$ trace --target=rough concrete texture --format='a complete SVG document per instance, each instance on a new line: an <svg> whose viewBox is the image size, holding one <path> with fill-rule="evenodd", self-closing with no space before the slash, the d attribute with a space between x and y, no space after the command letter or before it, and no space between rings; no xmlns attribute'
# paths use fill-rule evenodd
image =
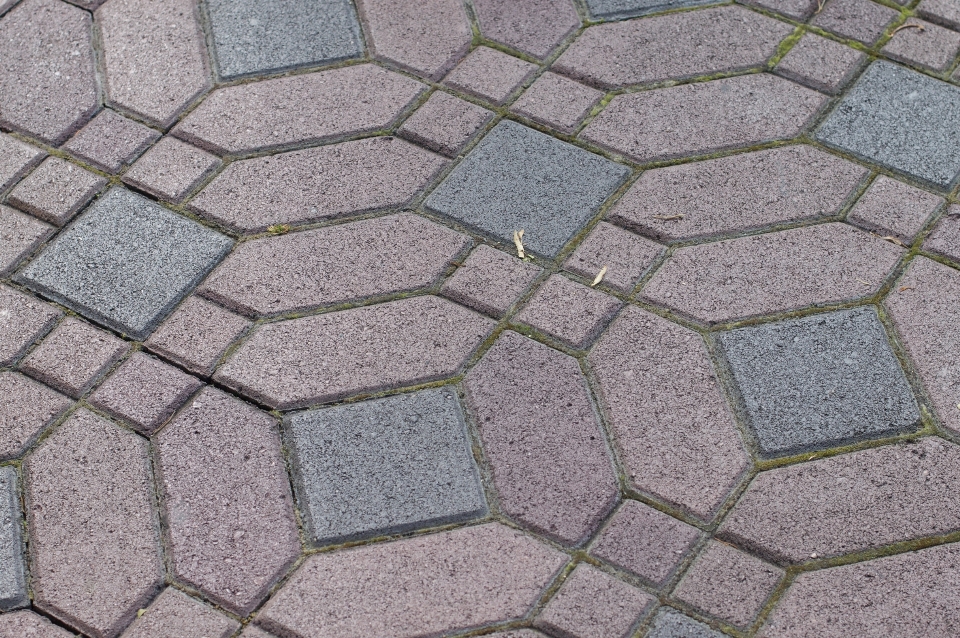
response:
<svg viewBox="0 0 960 638"><path fill-rule="evenodd" d="M22 356L31 345L48 332L62 315L61 311L32 297L5 285L0 285L0 366L5 367L11 365Z"/></svg>
<svg viewBox="0 0 960 638"><path fill-rule="evenodd" d="M397 134L402 137L450 157L455 156L480 130L494 116L491 112L481 107L441 91L437 91L398 129Z"/></svg>
<svg viewBox="0 0 960 638"><path fill-rule="evenodd" d="M67 397L17 372L0 372L0 395L6 397L0 409L0 460L7 460L21 457L28 447L33 444L47 426L59 417L72 403Z"/></svg>
<svg viewBox="0 0 960 638"><path fill-rule="evenodd" d="M883 32L885 27L899 14L896 10L867 0L830 0L810 23L814 25L845 37L854 39L868 45L874 43Z"/></svg>
<svg viewBox="0 0 960 638"><path fill-rule="evenodd" d="M139 123L124 117L109 109L104 109L92 120L66 143L63 148L82 160L89 162L104 171L115 173L138 157L152 144L160 138L160 133Z"/></svg>
<svg viewBox="0 0 960 638"><path fill-rule="evenodd" d="M923 0L918 7L920 15L931 21L956 30L960 29L960 9L954 1L950 0Z"/></svg>
<svg viewBox="0 0 960 638"><path fill-rule="evenodd" d="M485 244L480 244L440 289L442 295L485 314L499 318L520 298L542 271L540 267L532 263L528 263Z"/></svg>
<svg viewBox="0 0 960 638"><path fill-rule="evenodd" d="M572 348L581 349L586 347L593 341L621 307L621 302L617 299L559 275L552 275L537 291L514 318L515 322L528 325L541 332L557 339Z"/></svg>
<svg viewBox="0 0 960 638"><path fill-rule="evenodd" d="M45 157L46 153L6 134L0 133L0 192L4 191L15 183L41 161Z"/></svg>
<svg viewBox="0 0 960 638"><path fill-rule="evenodd" d="M273 635L254 625L251 624L246 626L239 636L239 638L275 638Z"/></svg>
<svg viewBox="0 0 960 638"><path fill-rule="evenodd" d="M258 615L258 623L277 633L295 633L306 638L365 638L376 634L401 638L445 633L519 618L529 612L547 586L567 561L566 555L502 525L495 523L311 556ZM326 600L326 605L303 604L309 600Z"/></svg>
<svg viewBox="0 0 960 638"><path fill-rule="evenodd" d="M594 281L603 268L607 268L599 285L603 287L609 287L621 293L629 293L663 251L663 246L605 222L600 222L576 249L563 265L563 269Z"/></svg>
<svg viewBox="0 0 960 638"><path fill-rule="evenodd" d="M444 80L444 84L489 101L497 105L503 104L537 69L536 65L488 47L480 46L475 49L448 74Z"/></svg>
<svg viewBox="0 0 960 638"><path fill-rule="evenodd" d="M240 627L240 623L189 597L174 588L168 587L123 634L123 638L171 638L175 636L193 636L205 638L229 638Z"/></svg>
<svg viewBox="0 0 960 638"><path fill-rule="evenodd" d="M53 227L32 217L0 204L0 250L0 276L6 276L10 273L44 241L56 231Z"/></svg>
<svg viewBox="0 0 960 638"><path fill-rule="evenodd" d="M121 188L114 188L99 199L17 276L19 281L88 317L138 339L144 339L172 309L233 246L230 239L195 222L165 209L143 197Z"/></svg>
<svg viewBox="0 0 960 638"><path fill-rule="evenodd" d="M459 400L453 389L434 389L295 414L287 420L286 427L299 503L313 542L322 545L414 530L485 516L487 508Z"/></svg>
<svg viewBox="0 0 960 638"><path fill-rule="evenodd" d="M734 487L749 463L730 410L720 388L702 338L694 332L633 306L628 306L613 323L591 352L587 360L598 382L599 398L631 487L683 508L701 519L709 519Z"/></svg>
<svg viewBox="0 0 960 638"><path fill-rule="evenodd" d="M75 635L53 624L46 618L26 609L16 612L0 615L0 632L12 638L26 636L30 638L69 638Z"/></svg>
<svg viewBox="0 0 960 638"><path fill-rule="evenodd" d="M17 469L13 466L2 466L0 470L0 560L0 611L6 612L29 605L24 562L24 547L22 535L22 514L18 484Z"/></svg>
<svg viewBox="0 0 960 638"><path fill-rule="evenodd" d="M818 8L818 4L817 0L746 0L745 4L764 8L801 21L806 21L809 17L813 15Z"/></svg>
<svg viewBox="0 0 960 638"><path fill-rule="evenodd" d="M910 243L942 201L940 197L880 174L873 182L851 210L847 217L847 221L885 236L893 236L905 242Z"/></svg>
<svg viewBox="0 0 960 638"><path fill-rule="evenodd" d="M172 572L227 609L244 617L265 598L269 589L299 555L300 547L289 484L275 418L217 389L207 387L154 439L155 451Z"/></svg>
<svg viewBox="0 0 960 638"><path fill-rule="evenodd" d="M902 26L883 47L882 51L892 58L904 62L932 69L936 72L944 72L950 67L960 48L960 33L939 26L922 20L909 19Z"/></svg>
<svg viewBox="0 0 960 638"><path fill-rule="evenodd" d="M590 536L613 507L618 497L617 481L596 412L576 360L511 331L506 331L467 376L465 382L467 400L478 428L486 459L491 469L500 507L504 513L540 533L568 545L581 543Z"/></svg>
<svg viewBox="0 0 960 638"><path fill-rule="evenodd" d="M106 185L107 180L56 157L50 157L13 189L8 197L9 203L50 223L61 226L65 223L99 191Z"/></svg>
<svg viewBox="0 0 960 638"><path fill-rule="evenodd" d="M546 635L535 630L527 628L502 632L497 632L493 634L489 634L490 638L542 638Z"/></svg>
<svg viewBox="0 0 960 638"><path fill-rule="evenodd" d="M951 259L956 262L960 262L960 206L953 205L949 208L947 212L937 223L924 241L923 250Z"/></svg>
<svg viewBox="0 0 960 638"><path fill-rule="evenodd" d="M519 98L512 107L513 111L538 122L552 126L563 132L572 133L604 95L601 91L578 83L558 74L547 72L538 78Z"/></svg>
<svg viewBox="0 0 960 638"><path fill-rule="evenodd" d="M587 8L591 15L597 18L614 19L621 19L664 10L698 6L702 4L707 4L711 0L584 0Z"/></svg>
<svg viewBox="0 0 960 638"><path fill-rule="evenodd" d="M505 242L511 242L515 231L524 230L523 244L528 250L552 257L570 240L629 175L629 169L569 144L514 122L502 121L485 137L425 201L428 208L495 236Z"/></svg>
<svg viewBox="0 0 960 638"><path fill-rule="evenodd" d="M743 147L776 140L793 138L801 133L826 101L825 96L784 79L768 74L753 74L621 95L617 96L580 134L583 139L627 156L639 162L649 162Z"/></svg>
<svg viewBox="0 0 960 638"><path fill-rule="evenodd" d="M668 607L660 607L645 638L726 638L726 635L709 627L705 624Z"/></svg>
<svg viewBox="0 0 960 638"><path fill-rule="evenodd" d="M221 165L219 158L172 137L166 136L145 153L123 176L124 182L163 199L178 203L197 185Z"/></svg>
<svg viewBox="0 0 960 638"><path fill-rule="evenodd" d="M777 73L818 90L833 94L839 92L861 66L866 56L854 49L820 36L810 33L805 33L797 44L793 46L776 67Z"/></svg>
<svg viewBox="0 0 960 638"><path fill-rule="evenodd" d="M572 32L580 25L580 20L572 0L536 0L520 3L509 0L476 0L473 4L479 24L480 30L484 37L540 59L544 58Z"/></svg>

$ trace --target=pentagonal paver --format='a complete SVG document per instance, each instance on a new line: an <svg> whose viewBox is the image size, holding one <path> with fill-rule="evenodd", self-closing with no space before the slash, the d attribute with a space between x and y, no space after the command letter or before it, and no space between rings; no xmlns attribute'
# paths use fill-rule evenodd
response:
<svg viewBox="0 0 960 638"><path fill-rule="evenodd" d="M811 24L836 33L842 36L855 39L867 45L874 43L883 32L885 27L897 16L897 12L892 8L866 0L831 0L824 3L823 7L811 21Z"/></svg>
<svg viewBox="0 0 960 638"><path fill-rule="evenodd" d="M444 84L499 105L507 101L508 97L537 70L538 66L489 47L482 46L476 48L454 69L444 79Z"/></svg>
<svg viewBox="0 0 960 638"><path fill-rule="evenodd" d="M48 332L62 315L60 310L8 286L0 285L0 366L9 366L19 359L34 342Z"/></svg>
<svg viewBox="0 0 960 638"><path fill-rule="evenodd" d="M608 23L589 28L558 59L553 68L603 88L612 88L715 73L736 71L763 65L776 51L779 42L793 31L791 26L736 6L726 6L616 23Z"/></svg>
<svg viewBox="0 0 960 638"><path fill-rule="evenodd" d="M96 637L113 638L135 617L138 609L145 607L163 583L164 572L160 554L159 527L153 508L155 502L146 440L81 409L44 441L23 463L34 604L68 624Z"/></svg>
<svg viewBox="0 0 960 638"><path fill-rule="evenodd" d="M521 3L510 0L476 0L473 5L479 24L480 30L484 37L538 58L544 58L574 30L580 25L580 20L572 0L537 0Z"/></svg>
<svg viewBox="0 0 960 638"><path fill-rule="evenodd" d="M960 446L936 438L926 438L916 442L875 448L762 472L754 479L721 526L720 533L735 539L780 562L789 563L840 555L922 537L943 535L960 529L960 510L957 506L960 481Z"/></svg>
<svg viewBox="0 0 960 638"><path fill-rule="evenodd" d="M107 172L115 173L138 157L152 144L160 138L160 133L135 121L124 117L109 109L104 109L62 147L80 158Z"/></svg>
<svg viewBox="0 0 960 638"><path fill-rule="evenodd" d="M240 627L240 623L189 597L175 589L168 587L123 634L123 638L168 638L174 636L196 636L206 638L229 638Z"/></svg>
<svg viewBox="0 0 960 638"><path fill-rule="evenodd" d="M217 372L216 379L273 407L284 409L322 403L354 394L436 380L454 374L492 328L493 322L446 300L430 296L420 296L387 303L265 325L256 330Z"/></svg>
<svg viewBox="0 0 960 638"><path fill-rule="evenodd" d="M621 306L620 300L558 275L551 275L535 293L514 319L517 323L526 324L574 348L584 348L595 339Z"/></svg>
<svg viewBox="0 0 960 638"><path fill-rule="evenodd" d="M925 222L941 203L942 199L930 193L880 174L871 184L847 216L847 221L862 227L879 232L885 236L893 236L909 243L922 228Z"/></svg>
<svg viewBox="0 0 960 638"><path fill-rule="evenodd" d="M519 618L529 612L543 591L567 560L566 555L502 525L493 523L436 534L316 555L308 559L258 615L258 623L281 635L291 633L308 638L366 638L377 634L400 638L433 635ZM324 605L304 604L316 600L327 601Z"/></svg>
<svg viewBox="0 0 960 638"><path fill-rule="evenodd" d="M904 252L903 248L843 224L831 223L678 249L642 290L644 299L668 307L700 321L714 323L855 299L875 293Z"/></svg>
<svg viewBox="0 0 960 638"><path fill-rule="evenodd" d="M0 192L16 182L45 157L45 152L22 142L9 135L0 133Z"/></svg>
<svg viewBox="0 0 960 638"><path fill-rule="evenodd" d="M197 185L221 165L220 158L167 135L155 145L124 174L123 181L163 199L174 202L179 202Z"/></svg>
<svg viewBox="0 0 960 638"><path fill-rule="evenodd" d="M50 223L60 226L66 222L96 194L107 183L106 179L82 169L71 163L55 157L50 157L13 189L8 197L10 203Z"/></svg>
<svg viewBox="0 0 960 638"><path fill-rule="evenodd" d="M480 244L445 283L441 289L441 294L451 299L485 314L500 318L516 302L531 285L543 269L538 266L502 252L485 244Z"/></svg>
<svg viewBox="0 0 960 638"><path fill-rule="evenodd" d="M537 531L567 544L578 544L591 534L617 501L618 489L609 453L583 378L575 359L507 330L465 380L468 403L477 423L485 456L492 469L493 481L501 509L508 515Z"/></svg>
<svg viewBox="0 0 960 638"><path fill-rule="evenodd" d="M0 631L6 632L10 636L30 636L30 638L70 638L75 635L53 624L46 618L28 610L23 610L17 612L0 615Z"/></svg>
<svg viewBox="0 0 960 638"><path fill-rule="evenodd" d="M602 337L589 356L589 362L597 378L602 407L611 426L631 487L677 505L701 518L709 519L726 497L748 465L748 459L728 405L723 396L701 337L692 331L629 305Z"/></svg>
<svg viewBox="0 0 960 638"><path fill-rule="evenodd" d="M855 73L866 58L863 53L834 41L811 33L806 33L790 50L775 68L778 73L813 88L830 93L837 93Z"/></svg>
<svg viewBox="0 0 960 638"><path fill-rule="evenodd" d="M712 0L584 0L590 13L595 17L609 19L619 19L636 16L663 10L694 6L707 3Z"/></svg>
<svg viewBox="0 0 960 638"><path fill-rule="evenodd" d="M5 460L20 457L50 423L57 419L72 403L68 398L53 390L16 372L0 372L0 396L5 397L0 409L0 459Z"/></svg>
<svg viewBox="0 0 960 638"><path fill-rule="evenodd" d="M403 123L397 134L437 152L450 156L456 155L480 130L494 116L491 112L479 106L438 90Z"/></svg>
<svg viewBox="0 0 960 638"><path fill-rule="evenodd" d="M960 263L960 206L952 205L940 219L923 242L923 249Z"/></svg>
<svg viewBox="0 0 960 638"><path fill-rule="evenodd" d="M512 106L513 111L537 121L554 127L563 132L571 133L587 115L603 96L601 91L574 81L566 77L548 71L540 76L519 98Z"/></svg>
<svg viewBox="0 0 960 638"><path fill-rule="evenodd" d="M55 228L29 215L21 213L9 207L0 204L0 248L0 276L6 276L12 271L45 240L55 232Z"/></svg>
<svg viewBox="0 0 960 638"><path fill-rule="evenodd" d="M281 449L280 435L274 418L218 390L208 387L155 437L155 447L163 510L174 574L233 612L244 616L265 598L268 590L298 556L300 548L291 493Z"/></svg>
<svg viewBox="0 0 960 638"><path fill-rule="evenodd" d="M22 533L22 516L16 467L11 466L0 467L0 611L6 612L28 605L30 601L28 596L24 563L24 547Z"/></svg>
<svg viewBox="0 0 960 638"><path fill-rule="evenodd" d="M606 222L600 222L588 236L576 249L563 265L564 269L591 280L603 272L602 284L623 293L630 293L642 275L645 274L663 250L662 246Z"/></svg>
<svg viewBox="0 0 960 638"><path fill-rule="evenodd" d="M646 638L727 638L725 634L711 628L707 625L669 607L661 607L652 621L650 631L646 634Z"/></svg>
<svg viewBox="0 0 960 638"><path fill-rule="evenodd" d="M205 217L247 233L262 231L275 224L304 223L380 209L405 206L446 163L444 158L402 140L390 137L377 137L301 151L234 162L193 199L189 206Z"/></svg>

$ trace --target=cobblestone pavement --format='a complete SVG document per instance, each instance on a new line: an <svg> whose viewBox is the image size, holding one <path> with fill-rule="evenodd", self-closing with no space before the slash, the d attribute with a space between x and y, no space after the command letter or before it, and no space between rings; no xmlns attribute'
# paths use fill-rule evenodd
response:
<svg viewBox="0 0 960 638"><path fill-rule="evenodd" d="M579 638L957 638L960 627L960 2L944 0L548 0L0 0L0 638L412 638L416 637Z"/></svg>

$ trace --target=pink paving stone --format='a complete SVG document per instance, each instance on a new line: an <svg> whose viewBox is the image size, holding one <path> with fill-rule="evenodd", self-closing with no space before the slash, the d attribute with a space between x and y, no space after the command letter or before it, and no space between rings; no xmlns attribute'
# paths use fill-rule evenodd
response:
<svg viewBox="0 0 960 638"><path fill-rule="evenodd" d="M189 297L180 306L144 344L147 348L197 374L204 376L211 374L215 365L230 345L252 325L250 321L198 297Z"/></svg>
<svg viewBox="0 0 960 638"><path fill-rule="evenodd" d="M932 436L913 443L898 444L855 452L762 472L751 483L721 527L719 533L779 562L798 563L814 558L827 558L914 539L951 533L960 529L958 489L960 485L960 447Z"/></svg>
<svg viewBox="0 0 960 638"><path fill-rule="evenodd" d="M646 300L672 309L696 320L710 324L770 314L812 306L820 306L862 298L875 293L904 253L903 248L841 223L829 223L678 249L643 289L642 294Z"/></svg>
<svg viewBox="0 0 960 638"><path fill-rule="evenodd" d="M776 71L782 75L812 88L833 94L837 93L852 77L866 59L863 53L834 41L811 33L806 33L790 50L777 66Z"/></svg>
<svg viewBox="0 0 960 638"><path fill-rule="evenodd" d="M895 236L909 244L942 201L939 197L880 174L874 181L848 214L847 221L885 236Z"/></svg>
<svg viewBox="0 0 960 638"><path fill-rule="evenodd" d="M273 635L253 625L248 625L240 634L239 638L275 638Z"/></svg>
<svg viewBox="0 0 960 638"><path fill-rule="evenodd" d="M25 353L30 346L50 330L63 313L58 309L5 285L0 285L0 367L10 366Z"/></svg>
<svg viewBox="0 0 960 638"><path fill-rule="evenodd" d="M0 193L16 182L45 157L45 152L22 142L12 136L0 133Z"/></svg>
<svg viewBox="0 0 960 638"><path fill-rule="evenodd" d="M173 573L231 611L245 616L265 598L269 589L299 555L300 547L290 488L281 449L280 433L274 418L218 390L207 387L154 440Z"/></svg>
<svg viewBox="0 0 960 638"><path fill-rule="evenodd" d="M12 272L19 263L29 255L56 231L53 227L32 217L0 204L0 276L5 276Z"/></svg>
<svg viewBox="0 0 960 638"><path fill-rule="evenodd" d="M465 386L468 404L476 419L485 456L492 469L493 480L503 512L527 526L565 544L578 544L590 536L617 501L618 488L611 461L586 384L576 360L511 331L506 331L466 377Z"/></svg>
<svg viewBox="0 0 960 638"><path fill-rule="evenodd" d="M923 250L960 262L960 206L954 205L949 208L947 212L937 223L923 243Z"/></svg>
<svg viewBox="0 0 960 638"><path fill-rule="evenodd" d="M584 348L595 339L620 308L621 304L619 300L559 275L552 275L537 291L515 318L516 322L528 325L574 348Z"/></svg>
<svg viewBox="0 0 960 638"><path fill-rule="evenodd" d="M535 625L555 635L574 638L626 638L632 634L631 629L635 627L643 613L656 601L654 597L619 580L588 564L580 564L567 578L558 592L536 619Z"/></svg>
<svg viewBox="0 0 960 638"><path fill-rule="evenodd" d="M97 10L95 15L102 41L106 91L112 104L164 127L171 125L177 114L201 93L212 85L207 67L203 36L197 18L196 4L191 0L168 0L159 3L152 0L109 0Z"/></svg>
<svg viewBox="0 0 960 638"><path fill-rule="evenodd" d="M539 78L521 95L512 108L515 112L539 122L553 126L564 132L572 132L603 96L602 92L548 71Z"/></svg>
<svg viewBox="0 0 960 638"><path fill-rule="evenodd" d="M438 152L451 157L457 154L480 130L494 116L491 112L481 107L443 92L437 91L409 118L405 122L398 131L398 135Z"/></svg>
<svg viewBox="0 0 960 638"><path fill-rule="evenodd" d="M851 636L914 638L948 637L955 635L960 624L960 604L955 593L960 585L960 546L955 543L872 560L800 574L776 607L760 635L766 638L803 638L811 635L826 638L845 638Z"/></svg>
<svg viewBox="0 0 960 638"><path fill-rule="evenodd" d="M595 278L603 267L608 268L599 286L607 286L624 294L629 293L658 257L663 249L661 245L605 222L600 222L563 265L564 269L591 280Z"/></svg>
<svg viewBox="0 0 960 638"><path fill-rule="evenodd" d="M29 610L23 610L0 615L0 634L6 638L67 638L75 635L55 625L45 618Z"/></svg>
<svg viewBox="0 0 960 638"><path fill-rule="evenodd" d="M438 380L454 375L493 327L492 321L453 303L433 296L420 296L380 304L264 325L258 328L220 368L215 378L229 387L278 409L289 409L328 402L352 395Z"/></svg>
<svg viewBox="0 0 960 638"><path fill-rule="evenodd" d="M232 163L191 201L190 207L205 217L244 232L262 231L275 224L303 223L406 205L446 164L444 158L400 139L389 137L376 137Z"/></svg>
<svg viewBox="0 0 960 638"><path fill-rule="evenodd" d="M105 109L63 146L65 150L107 172L115 173L138 157L152 144L160 138L160 134L156 131L124 117L111 110Z"/></svg>
<svg viewBox="0 0 960 638"><path fill-rule="evenodd" d="M411 638L434 635L517 619L529 612L543 591L568 560L564 554L500 524L492 523L386 543L382 543L311 556L257 616L257 622L280 635L296 635L305 638L364 638L389 635L393 638ZM323 605L313 604L322 599Z"/></svg>
<svg viewBox="0 0 960 638"><path fill-rule="evenodd" d="M953 29L960 29L960 6L953 0L922 0L918 8L921 15L930 21L938 23Z"/></svg>
<svg viewBox="0 0 960 638"><path fill-rule="evenodd" d="M580 19L571 0L528 0L524 2L513 0L474 0L473 4L481 32L484 37L540 59L544 58L571 33L580 26Z"/></svg>
<svg viewBox="0 0 960 638"><path fill-rule="evenodd" d="M140 352L136 352L99 386L89 399L91 404L118 418L128 421L139 431L148 436L164 422L202 385L199 380Z"/></svg>
<svg viewBox="0 0 960 638"><path fill-rule="evenodd" d="M698 529L640 502L626 499L589 550L591 554L640 577L658 586L664 584L700 537Z"/></svg>
<svg viewBox="0 0 960 638"><path fill-rule="evenodd" d="M467 237L415 215L405 213L275 237L269 237L243 243L209 276L199 289L201 294L241 313L251 316L261 316L333 305L368 297L422 289L438 281L452 260L467 249L471 240Z"/></svg>
<svg viewBox="0 0 960 638"><path fill-rule="evenodd" d="M794 30L790 25L734 5L619 22L612 22L590 27L563 53L554 65L555 69L603 88L612 88L715 73L736 71L761 66L776 52L779 42Z"/></svg>
<svg viewBox="0 0 960 638"><path fill-rule="evenodd" d="M536 71L537 66L488 47L480 46L473 51L454 69L449 73L444 81L446 85L492 102L499 105L504 103L510 95Z"/></svg>
<svg viewBox="0 0 960 638"><path fill-rule="evenodd" d="M902 28L896 31L881 51L892 58L903 62L912 63L932 69L938 72L946 71L953 61L960 48L960 33L936 25L922 20L908 19L903 25L914 25L924 28Z"/></svg>
<svg viewBox="0 0 960 638"><path fill-rule="evenodd" d="M784 79L764 73L721 79L617 96L583 131L581 138L642 162L667 159L740 147L798 136L826 101L825 96Z"/></svg>
<svg viewBox="0 0 960 638"><path fill-rule="evenodd" d="M409 104L428 87L412 79L370 64L362 64L326 71L285 77L221 88L211 94L174 129L176 136L215 153L241 153L302 143L326 141L389 127Z"/></svg>
<svg viewBox="0 0 960 638"><path fill-rule="evenodd" d="M631 487L683 508L702 519L709 519L741 477L749 462L729 408L721 391L702 338L696 333L636 307L628 306L602 337L587 359L598 381L601 405L610 424Z"/></svg>
<svg viewBox="0 0 960 638"><path fill-rule="evenodd" d="M153 511L154 497L146 440L117 426L81 409L47 438L23 463L34 605L97 638L112 638L120 633L161 587L164 576L159 540L159 524Z"/></svg>
<svg viewBox="0 0 960 638"><path fill-rule="evenodd" d="M706 613L720 618L739 627L748 627L755 618L784 575L783 570L726 544L711 540L674 590L674 597Z"/></svg>
<svg viewBox="0 0 960 638"><path fill-rule="evenodd" d="M663 240L681 240L755 229L774 224L799 221L837 215L868 173L865 168L806 145L795 145L645 171L607 215L613 221L648 236Z"/></svg>
<svg viewBox="0 0 960 638"><path fill-rule="evenodd" d="M756 6L768 9L804 22L815 12L818 7L818 0L745 0L745 4Z"/></svg>
<svg viewBox="0 0 960 638"><path fill-rule="evenodd" d="M221 165L220 159L215 156L169 136L163 138L143 155L123 176L123 181L160 198L178 203L204 179Z"/></svg>
<svg viewBox="0 0 960 638"><path fill-rule="evenodd" d="M16 372L0 372L0 396L5 397L0 409L0 460L6 460L20 457L50 423L57 419L72 404L71 400L55 391Z"/></svg>
<svg viewBox="0 0 960 638"><path fill-rule="evenodd" d="M92 21L89 13L57 0L25 0L0 19L0 104L0 122L9 127L38 137L49 143L58 144L85 123L98 109L98 94L92 46Z"/></svg>
<svg viewBox="0 0 960 638"><path fill-rule="evenodd" d="M869 45L876 41L882 33L887 24L899 15L896 10L867 0L829 0L825 5L823 10L811 20L811 24L846 37L854 39Z"/></svg>
<svg viewBox="0 0 960 638"><path fill-rule="evenodd" d="M123 638L172 638L176 637L229 638L240 627L240 623L191 598L175 589L168 587L123 634Z"/></svg>
<svg viewBox="0 0 960 638"><path fill-rule="evenodd" d="M107 180L56 157L50 157L13 189L8 198L9 202L21 209L57 226L62 226L98 192L106 185Z"/></svg>
<svg viewBox="0 0 960 638"><path fill-rule="evenodd" d="M472 38L472 32L462 3L457 0L422 0L416 3L404 2L400 0L359 0L358 5L361 19L365 25L371 52L374 57L384 59L434 80L439 80L469 49Z"/></svg>
<svg viewBox="0 0 960 638"><path fill-rule="evenodd" d="M473 251L464 263L444 284L440 294L485 314L499 318L517 301L544 269L532 263L528 263L482 243Z"/></svg>

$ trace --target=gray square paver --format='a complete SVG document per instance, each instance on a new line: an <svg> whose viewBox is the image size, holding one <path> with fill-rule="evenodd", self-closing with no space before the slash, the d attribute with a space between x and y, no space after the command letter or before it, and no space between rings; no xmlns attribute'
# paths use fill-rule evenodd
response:
<svg viewBox="0 0 960 638"><path fill-rule="evenodd" d="M0 467L0 611L6 612L29 604L23 561L22 520L17 484L16 470L13 466Z"/></svg>

